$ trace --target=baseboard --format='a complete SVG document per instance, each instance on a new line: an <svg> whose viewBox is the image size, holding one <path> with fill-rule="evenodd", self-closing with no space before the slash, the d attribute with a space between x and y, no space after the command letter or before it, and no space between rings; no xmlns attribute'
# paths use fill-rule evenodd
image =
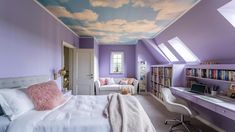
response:
<svg viewBox="0 0 235 132"><path fill-rule="evenodd" d="M226 132L226 131L216 126L210 122L199 116L196 116L195 118L208 126L214 129L219 132ZM150 95L159 102L163 104L164 105L163 101L158 98L153 94L150 92L147 93Z"/></svg>
<svg viewBox="0 0 235 132"><path fill-rule="evenodd" d="M199 116L196 116L195 118L208 126L214 129L219 132L226 132L226 131L216 126L210 122Z"/></svg>
<svg viewBox="0 0 235 132"><path fill-rule="evenodd" d="M153 94L150 92L148 92L148 95L150 95L159 102L164 105L163 101L158 98Z"/></svg>

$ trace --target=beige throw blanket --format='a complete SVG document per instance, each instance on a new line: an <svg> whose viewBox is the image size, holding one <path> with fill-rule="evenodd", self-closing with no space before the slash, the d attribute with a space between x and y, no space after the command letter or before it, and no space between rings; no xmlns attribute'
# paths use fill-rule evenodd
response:
<svg viewBox="0 0 235 132"><path fill-rule="evenodd" d="M134 96L128 95L114 94L110 94L108 97L109 103L104 111L104 113L110 120L110 122L113 132L156 132L156 131L151 122L149 118L142 107L138 101Z"/></svg>

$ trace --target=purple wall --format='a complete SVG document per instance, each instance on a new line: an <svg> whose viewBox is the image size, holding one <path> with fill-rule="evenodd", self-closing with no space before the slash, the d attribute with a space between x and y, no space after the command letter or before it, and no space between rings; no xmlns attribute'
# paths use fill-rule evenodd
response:
<svg viewBox="0 0 235 132"><path fill-rule="evenodd" d="M79 40L79 48L84 49L93 49L94 47L95 41L93 37L80 37Z"/></svg>
<svg viewBox="0 0 235 132"><path fill-rule="evenodd" d="M136 63L135 58L135 45L99 45L99 71L100 77L134 77L136 76L135 71L136 71L135 67ZM110 56L112 51L123 51L124 53L124 74L111 74L110 71Z"/></svg>
<svg viewBox="0 0 235 132"><path fill-rule="evenodd" d="M61 49L62 41L65 41L69 43L78 45L78 37L76 36L57 21L49 14L41 8L41 7L31 0L13 0L0 0L0 41L1 39L0 47L0 78L9 77L25 76L36 75L48 74L52 75L53 68L57 70L61 68Z"/></svg>
<svg viewBox="0 0 235 132"><path fill-rule="evenodd" d="M138 41L137 45L136 46L136 63L135 61L136 67L136 74L138 77L138 62L142 61L146 61L147 63L147 82L148 80L147 87L148 91L151 91L151 84L150 86L151 80L151 76L150 69L151 71L150 67L151 65L155 65L158 64L155 58L154 57L149 51L146 47L145 43L142 41Z"/></svg>
<svg viewBox="0 0 235 132"><path fill-rule="evenodd" d="M231 0L203 0L193 8L171 26L161 33L154 39L158 44L163 43L167 44L168 40L173 38L173 37L177 36L197 55L201 61L211 60L215 60L222 63L234 63L235 58L235 54L234 50L235 46L235 28L216 10L222 6Z"/></svg>

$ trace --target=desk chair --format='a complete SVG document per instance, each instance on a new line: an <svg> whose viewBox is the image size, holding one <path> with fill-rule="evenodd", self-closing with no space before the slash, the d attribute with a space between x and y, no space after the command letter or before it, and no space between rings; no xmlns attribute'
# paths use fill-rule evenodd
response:
<svg viewBox="0 0 235 132"><path fill-rule="evenodd" d="M184 128L189 132L190 132L190 131L186 124L190 124L190 122L189 121L185 121L184 119L184 115L186 115L192 117L193 115L190 109L181 103L179 103L179 102L175 96L173 96L169 88L161 88L163 99L164 104L168 111L181 114L181 116L180 120L178 119L170 120L166 120L165 123L166 124L169 122L174 122L177 124L172 125L169 130L170 131L172 131L173 128L179 126L179 125L183 125Z"/></svg>

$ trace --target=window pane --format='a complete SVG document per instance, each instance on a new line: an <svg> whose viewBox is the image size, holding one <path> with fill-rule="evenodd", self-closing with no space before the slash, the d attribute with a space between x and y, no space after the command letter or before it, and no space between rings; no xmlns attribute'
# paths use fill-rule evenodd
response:
<svg viewBox="0 0 235 132"><path fill-rule="evenodd" d="M117 63L122 63L122 61L123 60L119 59L118 58Z"/></svg>
<svg viewBox="0 0 235 132"><path fill-rule="evenodd" d="M161 50L167 57L171 62L174 62L179 61L171 51L170 51L163 43L159 45L159 47Z"/></svg>
<svg viewBox="0 0 235 132"><path fill-rule="evenodd" d="M122 73L123 69L122 70L123 66L122 67L123 64L122 63L124 58L123 55L123 53L121 52L112 52L111 54L112 56L111 57L112 61L111 59L111 66L110 64L111 68L111 72L114 73Z"/></svg>
<svg viewBox="0 0 235 132"><path fill-rule="evenodd" d="M179 54L186 62L198 62L199 60L187 46L177 37L174 38L168 41L170 44Z"/></svg>
<svg viewBox="0 0 235 132"><path fill-rule="evenodd" d="M118 63L118 59L113 59L113 63Z"/></svg>
<svg viewBox="0 0 235 132"><path fill-rule="evenodd" d="M233 26L234 28L235 26L235 12L234 14L235 10L235 0L233 0L229 2L223 6L218 9L218 11L222 14L224 18L230 22Z"/></svg>

